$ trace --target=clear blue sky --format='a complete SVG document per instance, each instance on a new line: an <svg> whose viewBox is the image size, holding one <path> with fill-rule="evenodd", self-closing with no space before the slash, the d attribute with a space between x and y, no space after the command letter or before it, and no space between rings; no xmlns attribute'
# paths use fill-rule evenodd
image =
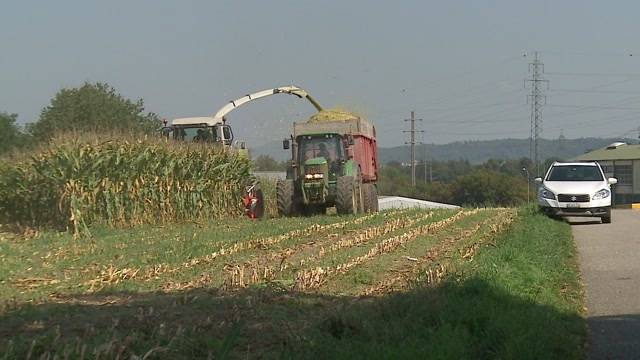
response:
<svg viewBox="0 0 640 360"><path fill-rule="evenodd" d="M403 144L403 121L413 108L424 121L425 141L439 143L452 141L509 137L526 138L529 134L529 108L523 83L533 50L540 51L550 83L544 115L544 137L558 137L562 128L566 137L620 135L640 125L640 50L637 54L640 6L637 1L397 1L217 1L213 2L161 1L43 1L4 3L0 15L0 110L19 114L20 122L36 121L40 111L60 88L77 86L86 81L106 81L128 98L143 98L148 109L168 118L211 114L229 100L255 90L294 83L308 89L324 106L343 106L366 114L378 127L380 145L389 146ZM230 115L236 134L256 145L286 137L293 122L311 114L313 107L292 97L281 96L251 104Z"/></svg>

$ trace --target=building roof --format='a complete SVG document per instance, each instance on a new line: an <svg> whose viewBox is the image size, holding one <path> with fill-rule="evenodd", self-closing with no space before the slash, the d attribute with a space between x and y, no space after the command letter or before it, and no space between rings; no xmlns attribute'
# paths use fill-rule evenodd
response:
<svg viewBox="0 0 640 360"><path fill-rule="evenodd" d="M622 144L624 145L619 145L614 148L607 147L595 150L576 157L574 160L579 161L592 161L615 160L640 160L640 144L634 145Z"/></svg>

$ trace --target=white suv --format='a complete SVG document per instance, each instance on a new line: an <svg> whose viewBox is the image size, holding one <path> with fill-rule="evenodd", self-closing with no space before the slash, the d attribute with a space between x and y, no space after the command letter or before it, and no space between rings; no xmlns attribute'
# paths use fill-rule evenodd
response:
<svg viewBox="0 0 640 360"><path fill-rule="evenodd" d="M611 223L611 191L610 186L617 183L617 179L613 178L606 179L602 170L598 163L594 162L572 163L564 163L554 162L548 170L544 179L540 178L534 179L540 186L538 190L538 203L542 211L552 216L577 216L600 217L603 223Z"/></svg>

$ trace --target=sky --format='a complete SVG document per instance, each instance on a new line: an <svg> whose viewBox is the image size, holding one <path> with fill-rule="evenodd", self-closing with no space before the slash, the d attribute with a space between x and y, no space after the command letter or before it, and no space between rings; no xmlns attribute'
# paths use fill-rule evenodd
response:
<svg viewBox="0 0 640 360"><path fill-rule="evenodd" d="M105 2L81 1L32 1L4 3L0 17L0 111L18 114L20 123L35 121L57 91L87 82L107 82L125 97L144 100L146 109L166 118L212 115L227 102L251 92L291 84L306 88L324 107L341 107L363 114L376 124L380 146L400 146L407 140L405 120L414 109L424 132L418 139L427 143L508 138L529 138L531 109L524 80L532 75L527 70L536 50L545 67L544 78L549 81L542 118L543 138L600 136L605 137L638 136L640 117L640 53L638 46L640 2L634 1L304 1L111 1ZM289 136L293 121L302 121L315 111L310 104L291 96L279 95L247 104L228 115L236 137L257 146Z"/></svg>

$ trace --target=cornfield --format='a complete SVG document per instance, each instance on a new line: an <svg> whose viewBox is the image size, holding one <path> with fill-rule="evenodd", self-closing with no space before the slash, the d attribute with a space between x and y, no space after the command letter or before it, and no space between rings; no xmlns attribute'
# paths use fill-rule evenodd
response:
<svg viewBox="0 0 640 360"><path fill-rule="evenodd" d="M28 226L41 226L70 229L76 236L88 233L88 225L97 223L117 227L124 226L210 219L240 214L242 190L250 178L250 165L248 161L232 153L208 146L193 144L178 144L158 139L115 138L106 140L99 137L80 139L67 138L57 138L49 147L28 160L7 164L0 163L0 222Z"/></svg>

